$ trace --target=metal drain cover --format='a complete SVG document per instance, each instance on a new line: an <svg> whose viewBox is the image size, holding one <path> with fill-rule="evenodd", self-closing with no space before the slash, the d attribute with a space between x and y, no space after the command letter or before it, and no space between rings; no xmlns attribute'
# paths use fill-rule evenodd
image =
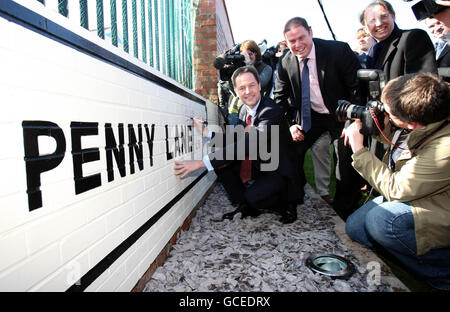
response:
<svg viewBox="0 0 450 312"><path fill-rule="evenodd" d="M305 264L314 272L336 278L348 279L355 271L353 264L345 258L336 255L328 254L322 255L313 255L307 258Z"/></svg>

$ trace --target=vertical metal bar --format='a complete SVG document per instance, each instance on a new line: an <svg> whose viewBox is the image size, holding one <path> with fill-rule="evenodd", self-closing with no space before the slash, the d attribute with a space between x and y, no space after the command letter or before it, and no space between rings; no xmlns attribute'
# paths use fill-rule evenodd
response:
<svg viewBox="0 0 450 312"><path fill-rule="evenodd" d="M180 78L179 71L180 68L179 63L181 56L179 52L179 42L180 44L179 31L180 27L179 20L179 16L178 12L179 2L178 0L174 0L173 8L174 12L174 54L176 55L175 60L174 66L175 72L175 79L179 82L180 82Z"/></svg>
<svg viewBox="0 0 450 312"><path fill-rule="evenodd" d="M100 38L105 39L104 28L104 24L103 5L103 0L97 0L96 6L97 12L97 34Z"/></svg>
<svg viewBox="0 0 450 312"><path fill-rule="evenodd" d="M176 62L177 58L176 49L175 44L176 46L175 39L176 34L175 21L175 8L174 1L176 0L171 0L170 2L169 0L170 16L170 24L171 28L170 35L171 54L172 58L171 65L171 77L175 79L176 79Z"/></svg>
<svg viewBox="0 0 450 312"><path fill-rule="evenodd" d="M58 12L62 15L66 17L68 16L68 9L67 4L68 6L67 0L58 0Z"/></svg>
<svg viewBox="0 0 450 312"><path fill-rule="evenodd" d="M181 57L182 61L181 65L182 67L182 80L184 85L187 86L186 77L186 71L185 60L186 60L185 49L186 42L185 25L186 20L185 13L185 1L181 1L181 10L180 8L181 14L181 35L182 39L181 46Z"/></svg>
<svg viewBox="0 0 450 312"><path fill-rule="evenodd" d="M110 0L111 12L111 34L112 44L117 47L118 46L117 29L117 15L116 0Z"/></svg>
<svg viewBox="0 0 450 312"><path fill-rule="evenodd" d="M145 0L141 0L141 21L142 41L142 56L143 62L147 63L147 51L146 32L145 12Z"/></svg>
<svg viewBox="0 0 450 312"><path fill-rule="evenodd" d="M172 50L171 52L172 47L171 42L171 24L170 13L169 0L165 0L165 5L166 21L165 26L166 24L166 32L167 52L167 73L171 78L172 76Z"/></svg>
<svg viewBox="0 0 450 312"><path fill-rule="evenodd" d="M160 37L159 30L159 21L158 14L159 10L158 5L158 0L154 0L154 6L153 10L155 14L155 20L154 25L155 23L155 68L159 70L161 70L160 63L160 53L159 49L160 49L159 41Z"/></svg>
<svg viewBox="0 0 450 312"><path fill-rule="evenodd" d="M148 19L149 27L148 25L149 35L149 40L148 38L149 46L149 65L153 67L154 66L153 49L153 26L152 9L153 5L152 4L152 0L148 0Z"/></svg>
<svg viewBox="0 0 450 312"><path fill-rule="evenodd" d="M80 26L86 29L89 29L88 22L88 13L87 4L87 0L79 0L80 10Z"/></svg>
<svg viewBox="0 0 450 312"><path fill-rule="evenodd" d="M123 47L125 52L129 53L128 26L128 15L127 4L127 0L122 0L122 7L123 27Z"/></svg>
<svg viewBox="0 0 450 312"><path fill-rule="evenodd" d="M134 55L137 59L138 57L138 42L137 23L137 13L136 0L132 0L132 18L133 36L133 45Z"/></svg>
<svg viewBox="0 0 450 312"><path fill-rule="evenodd" d="M165 29L164 24L165 26L164 5L164 4L163 0L162 1L160 7L160 11L161 39L161 46L162 50L161 61L161 71L166 74L167 73L166 68L166 60L167 54L166 47L167 41L166 43Z"/></svg>

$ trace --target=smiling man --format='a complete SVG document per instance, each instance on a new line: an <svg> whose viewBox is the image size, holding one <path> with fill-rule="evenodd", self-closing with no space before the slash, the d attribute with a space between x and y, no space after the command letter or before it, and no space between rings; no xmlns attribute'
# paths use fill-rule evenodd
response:
<svg viewBox="0 0 450 312"><path fill-rule="evenodd" d="M304 18L294 17L286 23L284 33L287 44L290 50L280 61L274 91L275 102L281 106L287 119L295 149L299 157L300 193L303 198L306 181L303 165L306 152L325 131L330 133L332 141L337 140L337 157L336 192L333 207L343 219L356 208L361 195L360 191L361 185L359 176L351 166L351 151L342 145L343 141L339 139L343 126L337 119L335 114L338 100L344 99L356 104L362 104L358 92L357 70L361 68L360 64L355 54L347 43L313 38L313 32Z"/></svg>
<svg viewBox="0 0 450 312"><path fill-rule="evenodd" d="M387 81L402 75L412 73L429 72L437 74L434 47L428 35L425 31L420 29L402 30L395 24L395 12L392 6L389 2L382 0L378 0L369 4L363 12L365 29L377 42L369 52L369 61L367 68L383 70L386 76Z"/></svg>
<svg viewBox="0 0 450 312"><path fill-rule="evenodd" d="M204 136L209 136L217 142L228 142L233 137L232 143L224 146L217 146L215 151L207 155L201 160L175 162L175 175L184 178L190 173L204 167L216 172L232 203L237 206L235 210L223 215L223 219L233 219L235 214L241 213L241 218L258 216L261 212L270 210L281 214L281 222L285 224L294 222L297 218L298 184L299 178L294 169L296 160L292 149L288 148L289 143L289 133L283 121L281 110L269 97L261 96L261 86L258 73L254 66L246 66L238 68L233 74L232 80L235 91L244 104L239 108L239 115L238 126L226 134L214 133L207 133L203 123L198 122L199 117L194 118L193 126ZM261 150L262 146L270 147L270 160L260 153L252 156L250 150L256 146ZM245 145L245 160L239 157L239 149ZM277 163L270 170L267 165L269 161ZM244 130L245 131L239 131L239 127Z"/></svg>

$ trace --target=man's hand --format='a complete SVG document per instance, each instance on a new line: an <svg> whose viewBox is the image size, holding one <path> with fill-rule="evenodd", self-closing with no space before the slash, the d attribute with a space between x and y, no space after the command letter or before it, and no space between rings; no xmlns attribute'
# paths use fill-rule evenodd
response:
<svg viewBox="0 0 450 312"><path fill-rule="evenodd" d="M350 126L349 126L343 130L341 137L345 137L344 140L344 144L346 147L349 142L353 152L354 153L355 153L364 147L363 145L363 141L364 137L360 132L362 128L362 124L360 120L356 119L355 120Z"/></svg>
<svg viewBox="0 0 450 312"><path fill-rule="evenodd" d="M290 129L291 134L294 141L302 141L304 140L304 136L301 130L302 130L302 127L299 125L298 124L291 126Z"/></svg>
<svg viewBox="0 0 450 312"><path fill-rule="evenodd" d="M181 180L185 177L190 173L195 171L205 166L204 162L201 160L195 160L191 161L187 161L179 162L175 161L174 171L176 176L180 176Z"/></svg>

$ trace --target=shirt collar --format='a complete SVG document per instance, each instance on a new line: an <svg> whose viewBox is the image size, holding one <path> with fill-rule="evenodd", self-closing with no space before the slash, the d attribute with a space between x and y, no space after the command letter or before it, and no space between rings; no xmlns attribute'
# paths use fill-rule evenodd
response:
<svg viewBox="0 0 450 312"><path fill-rule="evenodd" d="M311 50L310 52L307 57L307 58L311 60L315 60L316 56L315 49L315 45L313 41ZM302 61L304 59L299 56L297 56L298 59L301 64Z"/></svg>
<svg viewBox="0 0 450 312"><path fill-rule="evenodd" d="M261 97L258 102L254 107L255 108L251 109L247 106L246 105L247 113L248 115L249 113L252 117L253 118L256 114L256 112L258 108L261 101Z"/></svg>

